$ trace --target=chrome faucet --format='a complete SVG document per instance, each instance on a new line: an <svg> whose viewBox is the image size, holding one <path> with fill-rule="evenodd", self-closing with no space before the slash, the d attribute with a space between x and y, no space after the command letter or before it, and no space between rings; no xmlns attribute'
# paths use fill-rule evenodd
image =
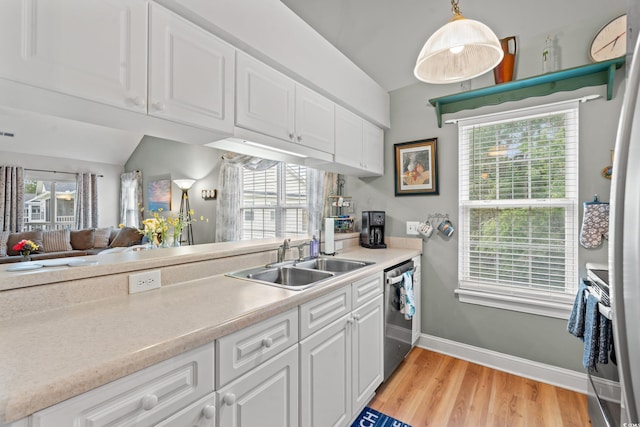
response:
<svg viewBox="0 0 640 427"><path fill-rule="evenodd" d="M284 261L286 255L286 251L290 249L290 239L286 239L282 242L284 243L278 247L277 254L277 263L280 263Z"/></svg>
<svg viewBox="0 0 640 427"><path fill-rule="evenodd" d="M298 253L298 261L303 261L305 260L304 253L304 247L306 246L310 246L309 242L303 242L297 245Z"/></svg>

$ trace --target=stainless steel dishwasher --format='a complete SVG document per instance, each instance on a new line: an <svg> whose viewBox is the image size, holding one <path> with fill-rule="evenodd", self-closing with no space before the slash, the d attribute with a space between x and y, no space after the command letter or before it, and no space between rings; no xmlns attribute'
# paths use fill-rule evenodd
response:
<svg viewBox="0 0 640 427"><path fill-rule="evenodd" d="M400 312L400 285L403 279L403 274L407 271L415 272L415 267L412 259L385 270L384 305L385 330L384 337L384 380L386 381L393 372L404 359L412 347L412 327L413 319L407 320L402 312Z"/></svg>

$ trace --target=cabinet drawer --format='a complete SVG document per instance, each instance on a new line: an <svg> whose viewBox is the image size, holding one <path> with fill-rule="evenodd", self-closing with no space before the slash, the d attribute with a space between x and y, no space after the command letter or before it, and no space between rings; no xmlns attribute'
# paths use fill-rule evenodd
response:
<svg viewBox="0 0 640 427"><path fill-rule="evenodd" d="M215 427L216 411L216 393L213 392L203 398L158 424L154 427Z"/></svg>
<svg viewBox="0 0 640 427"><path fill-rule="evenodd" d="M383 292L383 272L378 274L358 281L352 284L352 294L353 308L357 308L366 302L372 299Z"/></svg>
<svg viewBox="0 0 640 427"><path fill-rule="evenodd" d="M145 369L36 413L33 416L33 427L57 427L61 426L92 427L118 425L118 427L152 425L165 418L210 392L214 390L214 345L210 344Z"/></svg>
<svg viewBox="0 0 640 427"><path fill-rule="evenodd" d="M281 352L298 341L298 313L297 308L284 313L221 338L217 340L216 349L218 363L216 367L216 389L222 387L231 381Z"/></svg>
<svg viewBox="0 0 640 427"><path fill-rule="evenodd" d="M300 340L304 339L313 333L351 311L351 287L345 285L345 287L326 295L304 304L300 306Z"/></svg>

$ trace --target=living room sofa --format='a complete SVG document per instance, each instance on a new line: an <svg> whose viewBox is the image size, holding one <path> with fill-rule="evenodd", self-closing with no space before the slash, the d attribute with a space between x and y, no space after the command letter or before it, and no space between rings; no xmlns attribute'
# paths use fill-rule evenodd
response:
<svg viewBox="0 0 640 427"><path fill-rule="evenodd" d="M7 231L0 231L0 264L22 261L22 257L17 251L13 250L13 246L22 240L31 240L40 248L30 254L32 261L39 260L90 255L95 255L108 249L127 247L141 244L142 236L136 228L130 227L117 228L112 226L102 228L93 228L78 230L36 230L14 233Z"/></svg>

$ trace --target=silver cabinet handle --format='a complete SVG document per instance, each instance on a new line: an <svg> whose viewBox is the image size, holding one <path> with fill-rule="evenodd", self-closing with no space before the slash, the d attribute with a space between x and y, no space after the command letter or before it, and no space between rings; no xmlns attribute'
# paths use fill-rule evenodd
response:
<svg viewBox="0 0 640 427"><path fill-rule="evenodd" d="M262 346L268 348L270 348L273 344L273 340L271 337L267 337L262 340Z"/></svg>
<svg viewBox="0 0 640 427"><path fill-rule="evenodd" d="M302 138L299 134L297 137L298 142L299 142L303 139Z"/></svg>
<svg viewBox="0 0 640 427"><path fill-rule="evenodd" d="M293 133L289 133L289 139L293 140L294 139L294 135Z"/></svg>
<svg viewBox="0 0 640 427"><path fill-rule="evenodd" d="M152 395L147 395L142 398L142 408L146 411L153 409L158 403L158 398L156 395L150 394Z"/></svg>

